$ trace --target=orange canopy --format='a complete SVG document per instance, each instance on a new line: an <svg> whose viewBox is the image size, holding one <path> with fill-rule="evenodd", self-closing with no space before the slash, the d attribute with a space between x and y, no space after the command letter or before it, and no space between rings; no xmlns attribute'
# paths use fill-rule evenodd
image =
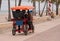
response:
<svg viewBox="0 0 60 41"><path fill-rule="evenodd" d="M27 10L35 8L32 6L15 6L17 7L13 7L10 9L15 10Z"/></svg>

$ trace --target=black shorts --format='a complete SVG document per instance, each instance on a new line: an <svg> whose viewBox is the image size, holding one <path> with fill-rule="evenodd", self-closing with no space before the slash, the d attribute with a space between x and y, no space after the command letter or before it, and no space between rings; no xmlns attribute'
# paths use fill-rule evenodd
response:
<svg viewBox="0 0 60 41"><path fill-rule="evenodd" d="M32 23L33 22L29 20L28 19L27 24L31 25Z"/></svg>

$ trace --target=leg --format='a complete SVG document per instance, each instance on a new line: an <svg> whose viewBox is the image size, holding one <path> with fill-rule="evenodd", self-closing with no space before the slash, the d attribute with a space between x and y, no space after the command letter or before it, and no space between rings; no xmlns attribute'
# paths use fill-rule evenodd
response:
<svg viewBox="0 0 60 41"><path fill-rule="evenodd" d="M18 27L18 33L20 33L20 24Z"/></svg>
<svg viewBox="0 0 60 41"><path fill-rule="evenodd" d="M18 30L20 30L20 24L18 27Z"/></svg>

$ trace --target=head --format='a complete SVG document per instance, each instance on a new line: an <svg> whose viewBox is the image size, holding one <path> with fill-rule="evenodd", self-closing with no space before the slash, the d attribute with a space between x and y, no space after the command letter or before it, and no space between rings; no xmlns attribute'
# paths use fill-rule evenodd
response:
<svg viewBox="0 0 60 41"><path fill-rule="evenodd" d="M29 10L28 9L27 13L30 14Z"/></svg>
<svg viewBox="0 0 60 41"><path fill-rule="evenodd" d="M21 11L24 13L27 11L23 10Z"/></svg>
<svg viewBox="0 0 60 41"><path fill-rule="evenodd" d="M16 10L16 12L20 12L20 10Z"/></svg>

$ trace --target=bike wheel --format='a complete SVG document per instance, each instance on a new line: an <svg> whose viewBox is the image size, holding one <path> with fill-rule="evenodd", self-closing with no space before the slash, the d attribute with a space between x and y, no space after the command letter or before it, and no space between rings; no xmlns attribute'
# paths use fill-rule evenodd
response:
<svg viewBox="0 0 60 41"><path fill-rule="evenodd" d="M34 32L34 27L35 26L31 25L32 31L33 34Z"/></svg>
<svg viewBox="0 0 60 41"><path fill-rule="evenodd" d="M14 26L12 30L12 35L14 36L16 33L16 28Z"/></svg>

